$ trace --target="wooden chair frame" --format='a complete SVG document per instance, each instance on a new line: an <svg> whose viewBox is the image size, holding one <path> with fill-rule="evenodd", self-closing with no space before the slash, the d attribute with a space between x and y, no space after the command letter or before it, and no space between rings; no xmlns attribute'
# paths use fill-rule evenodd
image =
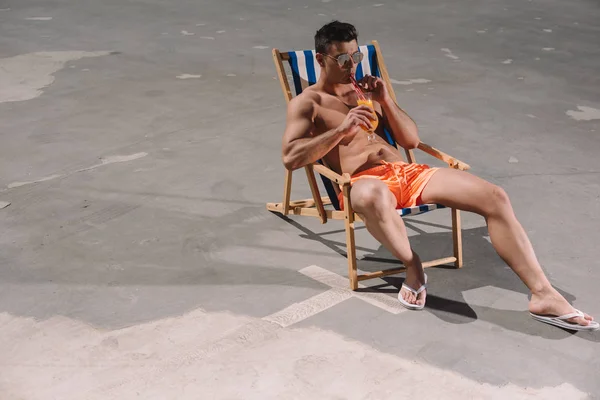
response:
<svg viewBox="0 0 600 400"><path fill-rule="evenodd" d="M316 163L304 166L313 198L293 201L290 200L293 171L286 169L283 198L283 203L267 203L266 209L286 215L290 214L316 217L320 219L322 223L326 223L328 219L339 220L344 220L345 224L349 280L351 289L356 290L360 281L392 275L405 271L405 267L392 268L358 275L357 268L355 237L355 222L362 219L353 211L350 201L351 180L349 174L340 175L323 165ZM460 212L456 209L451 209L452 216L453 256L422 262L424 268L453 263L456 268L461 268L463 264ZM344 210L327 210L323 207L332 203L329 197L321 197L315 177L315 171L341 186L343 194ZM282 62L289 60L289 55L281 52L277 49L273 49L272 54L286 103L290 102L293 96ZM469 165L427 144L420 142L417 148L434 157L448 164L450 168L465 170L470 169ZM376 50L377 62L383 79L392 98L397 103L380 47L377 41L371 41ZM406 157L413 164L416 160L412 149L405 149Z"/></svg>

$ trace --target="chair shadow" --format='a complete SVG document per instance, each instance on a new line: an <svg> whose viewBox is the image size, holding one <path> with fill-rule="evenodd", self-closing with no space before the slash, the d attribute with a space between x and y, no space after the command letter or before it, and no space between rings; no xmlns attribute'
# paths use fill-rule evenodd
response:
<svg viewBox="0 0 600 400"><path fill-rule="evenodd" d="M486 226L462 230L463 240L463 254L466 261L462 269L456 269L454 265L444 265L428 268L426 271L430 277L429 288L425 311L448 323L455 324L471 323L480 320L496 325L504 329L553 340L558 340L567 338L576 332L535 321L526 310L526 303L523 311L507 310L468 304L464 298L463 292L490 286L523 294L530 300L530 292L517 276L499 257L487 239L488 231ZM419 234L409 238L412 247L420 256L423 261L453 255L451 227L418 220L411 218L404 218L405 225ZM357 250L368 253L358 260L358 268L363 271L372 272L392 268L403 264L394 258L381 244L376 250L357 246ZM276 214L301 231L300 237L319 242L342 256L347 257L346 243L332 240L324 236L343 233L344 229L317 233L284 215ZM384 282L357 289L358 292L382 293L396 295L405 279L401 276L394 275L381 278ZM577 332L580 338L594 342L600 342L600 336L587 332ZM424 225L445 229L445 232L427 233L418 226ZM576 300L576 296L559 288L555 287L570 303ZM363 225L354 229L365 229Z"/></svg>

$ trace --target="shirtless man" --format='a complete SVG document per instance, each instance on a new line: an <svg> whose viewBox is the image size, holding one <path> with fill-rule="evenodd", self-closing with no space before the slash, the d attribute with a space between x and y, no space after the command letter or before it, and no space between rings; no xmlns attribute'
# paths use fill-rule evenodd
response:
<svg viewBox="0 0 600 400"><path fill-rule="evenodd" d="M425 276L419 257L411 248L402 218L396 213L396 208L426 203L436 203L481 215L486 219L491 241L498 254L512 269L532 292L529 310L533 317L544 322L577 330L598 329L598 324L590 316L575 309L554 289L541 269L529 239L514 214L508 196L503 189L466 172L449 168L430 168L426 165L406 164L398 152L381 137L384 126L392 133L396 142L405 149L416 148L420 141L416 123L394 103L382 79L367 75L358 83L367 91L372 92L374 106L380 120L375 141L369 141L363 127L370 129L373 116L367 106L358 106L351 79L362 56L358 49L356 29L350 24L334 21L320 28L315 35L316 59L322 69L319 80L289 103L282 149L284 166L291 171L323 158L334 171L352 175L351 205L365 223L369 232L407 267L405 283L399 293L398 299L409 308L421 309L426 301ZM411 288L421 288L420 293Z"/></svg>

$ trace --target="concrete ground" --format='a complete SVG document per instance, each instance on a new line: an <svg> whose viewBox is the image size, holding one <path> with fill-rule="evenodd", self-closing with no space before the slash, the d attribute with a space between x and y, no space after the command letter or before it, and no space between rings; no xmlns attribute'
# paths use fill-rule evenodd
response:
<svg viewBox="0 0 600 400"><path fill-rule="evenodd" d="M419 123L422 140L471 164L473 173L505 187L551 281L576 306L600 318L600 252L597 239L600 222L600 56L598 49L600 10L593 1L436 1L367 3L355 0L253 1L35 1L0 0L0 399L49 399L414 398L600 398L600 333L571 333L536 322L527 313L528 291L492 250L483 218L463 212L465 267L428 269L430 283L427 306L423 312L406 312L395 300L402 276L365 282L368 287L352 293L347 288L343 224L296 217L282 218L265 210L265 202L281 201L284 187L279 143L285 125L285 105L269 49L312 49L312 35L321 25L335 18L356 23L361 41L380 40L400 104ZM445 210L405 219L415 248L425 260L452 254L449 212ZM359 225L359 268L367 271L389 266L390 255ZM294 175L293 198L310 197L302 170ZM431 157L419 154L418 161L439 165Z"/></svg>

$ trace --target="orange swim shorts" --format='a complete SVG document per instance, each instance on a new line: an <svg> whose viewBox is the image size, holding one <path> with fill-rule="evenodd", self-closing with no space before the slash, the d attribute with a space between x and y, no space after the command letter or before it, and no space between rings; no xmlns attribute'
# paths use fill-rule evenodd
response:
<svg viewBox="0 0 600 400"><path fill-rule="evenodd" d="M432 168L425 164L407 163L402 161L394 162L389 162L383 161L383 164L358 173L351 177L351 184L354 184L357 180L369 178L379 179L386 184L397 200L396 208L398 209L415 206L421 204L420 196L423 190L433 175L439 168ZM343 211L343 192L340 192L338 196L340 207Z"/></svg>

